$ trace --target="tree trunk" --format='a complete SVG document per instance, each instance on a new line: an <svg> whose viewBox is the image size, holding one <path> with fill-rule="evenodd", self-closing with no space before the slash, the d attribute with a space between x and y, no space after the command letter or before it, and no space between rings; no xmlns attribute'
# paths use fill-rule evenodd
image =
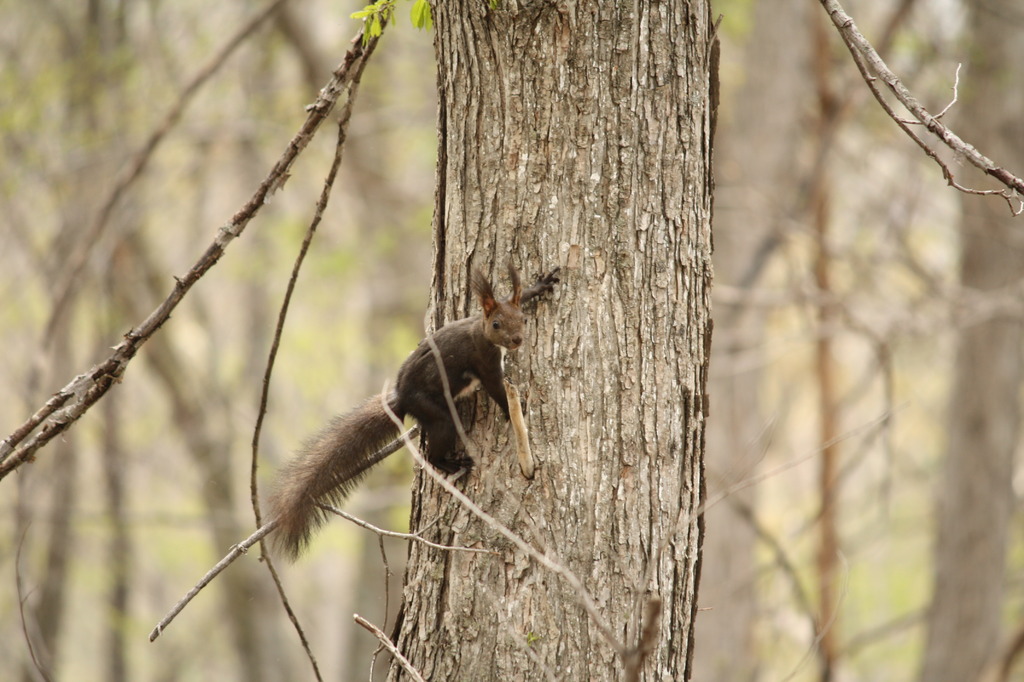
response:
<svg viewBox="0 0 1024 682"><path fill-rule="evenodd" d="M935 556L935 580L921 680L929 682L962 682L976 679L999 646L1009 522L1014 503L1012 486L1014 452L1019 442L1020 389L1024 376L1021 353L1023 339L1020 319L996 317L960 331L949 417L949 431L943 482L938 491L938 539ZM1018 10L1015 0L969 5L972 53L961 97L963 134L981 149L998 149L1001 161L1009 168L1024 167L1024 121L1021 117L1024 93L1018 85L1024 80L1024 43L1020 42L1019 27L1005 20L1006 13ZM1019 220L1011 218L1004 202L995 197L964 196L961 226L962 251L961 282L968 290L995 292L1024 278L1024 241Z"/></svg>
<svg viewBox="0 0 1024 682"><path fill-rule="evenodd" d="M833 300L831 243L831 182L828 164L822 164L809 183L808 211L815 242L813 272L815 285L823 300L817 308L817 337L815 341L815 380L818 396L818 438L821 450L819 477L820 514L818 518L819 542L816 554L818 608L815 635L821 682L830 682L834 677L838 653L839 607L839 555L841 551L838 527L840 428L838 373L834 357L832 329L839 320L841 309ZM827 23L822 13L812 16L812 69L814 76L816 104L812 127L815 155L822 159L826 155L840 111L834 85L832 58L828 45Z"/></svg>
<svg viewBox="0 0 1024 682"><path fill-rule="evenodd" d="M523 478L512 450L509 427L491 405L470 429L471 450L482 457L476 468L456 484L481 508L580 579L595 606L590 614L569 582L528 557L422 473L416 477L411 526L437 542L494 549L498 556L411 546L397 645L427 680L624 679L624 665L645 627L652 628L651 651L642 668L645 679L689 678L702 533L703 469L709 322L712 109L709 7L705 2L672 2L640 7L607 1L564 5L532 2L437 2L434 12L439 98L439 149L435 224L434 325L473 312L466 285L471 264L499 275L509 259L523 270L524 282L559 264L562 280L553 296L538 303L524 347L509 356L507 373L529 396L526 412L538 470L533 481ZM660 619L643 605L654 597L661 601Z"/></svg>

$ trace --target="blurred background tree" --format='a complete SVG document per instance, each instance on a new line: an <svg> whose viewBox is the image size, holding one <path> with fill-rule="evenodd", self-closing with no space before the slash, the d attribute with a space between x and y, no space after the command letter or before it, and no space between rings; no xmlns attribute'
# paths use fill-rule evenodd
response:
<svg viewBox="0 0 1024 682"><path fill-rule="evenodd" d="M265 4L56 2L39 5L8 3L3 7L0 131L5 157L0 173L3 206L2 336L9 343L3 366L3 422L12 428L70 377L100 359L125 331L149 314L271 167L358 29L345 8L319 1L292 0L250 34L195 95L98 235L87 232L111 191L190 81ZM122 383L45 455L6 482L0 504L0 580L11 588L2 593L4 673L39 679L27 648L54 679L290 679L309 671L265 573L254 561L240 561L196 607L181 638L148 645L144 631L212 561L250 532L248 477L251 435L273 326L294 258L332 156L333 134L316 137L287 186L180 308L140 356ZM332 415L379 389L421 335L429 291L434 153L431 39L405 22L365 76L335 194L302 277L283 343L262 440L263 470L268 476L299 442ZM368 657L352 658L350 646L372 652L374 640L349 628L354 609L384 622L384 579L376 536L335 523L313 551L294 593L296 609L312 634L322 672L333 679L368 670ZM407 523L409 465L396 459L380 469L351 503L352 510L391 528ZM400 576L406 548L387 540L392 573ZM78 253L82 264L63 303L59 294Z"/></svg>
<svg viewBox="0 0 1024 682"><path fill-rule="evenodd" d="M723 38L717 165L714 378L707 467L710 488L695 680L780 680L1021 679L1013 660L1024 600L1016 460L1020 450L1022 223L998 198L962 197L876 107L818 5L775 0L719 0ZM250 2L50 2L2 4L0 112L2 222L0 416L12 428L74 374L89 366L157 304L272 164L357 30L347 8L317 0L288 0L204 84L97 235L89 231L116 183L198 70L261 8ZM247 533L249 445L274 316L333 149L321 134L255 224L193 292L105 401L0 490L0 659L13 678L92 679L296 679L309 674L295 637L255 561L241 561L192 605L173 636L150 646L145 633L199 573ZM277 364L261 451L267 475L324 419L380 388L420 336L429 291L435 143L434 76L430 39L400 18L366 72L335 194L300 281ZM963 136L1019 175L1023 167L1024 13L1015 0L860 1L848 8L897 72L935 112L950 102L957 65L963 62L958 99L947 116ZM385 580L377 538L335 522L285 580L326 678L364 680L375 641L350 623L353 610L385 622ZM407 523L409 459L392 458L352 497L349 510L394 529ZM400 576L405 547L386 540L391 577Z"/></svg>
<svg viewBox="0 0 1024 682"><path fill-rule="evenodd" d="M1022 619L1015 529L1020 525L1013 463L1020 448L1021 287L1024 283L1024 218L1013 218L1002 200L950 192L940 174L877 108L817 3L761 2L718 2L723 15L723 96L716 159L716 295L711 428L707 463L710 497L696 654L696 680L970 680L1011 678L1014 634ZM1020 173L1024 82L1018 74L1024 40L1024 14L1013 2L904 2L861 2L849 7L862 30L921 99L937 112L954 98L955 73L961 62L959 100L947 114L961 135ZM989 190L985 179L954 167L960 182Z"/></svg>

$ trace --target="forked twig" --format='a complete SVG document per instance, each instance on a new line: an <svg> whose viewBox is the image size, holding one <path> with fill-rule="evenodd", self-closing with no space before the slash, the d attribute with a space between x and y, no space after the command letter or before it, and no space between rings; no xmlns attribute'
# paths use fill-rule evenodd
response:
<svg viewBox="0 0 1024 682"><path fill-rule="evenodd" d="M860 32L852 18L843 9L837 0L819 0L836 27L873 94L885 111L942 169L945 178L950 185L962 192L983 195L994 194L1003 196L1016 216L1024 211L1024 181L979 152L976 148L963 140L938 119L949 109L948 105L938 116L929 113L887 65L870 43ZM883 81L899 102L913 115L917 122L934 135L947 147L976 167L1005 186L1006 190L973 190L956 183L948 166L940 160L936 152L911 130L908 124L898 116L887 103L878 88L872 72ZM1013 200L1021 204L1021 209L1014 208Z"/></svg>
<svg viewBox="0 0 1024 682"><path fill-rule="evenodd" d="M354 619L356 623L373 634L380 642L392 655L399 664L414 681L419 682L425 682L424 678L381 630L358 614L354 614Z"/></svg>

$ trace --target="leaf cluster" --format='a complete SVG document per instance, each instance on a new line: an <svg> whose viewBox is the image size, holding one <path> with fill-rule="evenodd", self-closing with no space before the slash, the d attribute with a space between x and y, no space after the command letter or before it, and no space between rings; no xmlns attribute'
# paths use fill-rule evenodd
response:
<svg viewBox="0 0 1024 682"><path fill-rule="evenodd" d="M364 26L363 39L364 45L372 38L382 35L384 24L394 20L394 11L397 0L376 0L373 4L366 5L362 10L350 14L351 18L363 20ZM428 30L432 30L432 17L431 8L428 0L414 0L410 14L411 22L416 28Z"/></svg>

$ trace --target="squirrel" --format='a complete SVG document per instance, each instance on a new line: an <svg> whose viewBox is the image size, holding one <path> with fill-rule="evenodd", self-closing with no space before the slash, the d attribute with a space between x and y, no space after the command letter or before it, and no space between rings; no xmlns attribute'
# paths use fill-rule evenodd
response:
<svg viewBox="0 0 1024 682"><path fill-rule="evenodd" d="M401 421L408 414L416 419L425 437L428 462L449 474L471 463L454 457L457 436L435 352L425 338L401 365L394 389L385 396L375 395L348 413L337 416L307 442L294 459L282 469L269 499L270 518L278 523L272 541L278 551L294 561L309 543L314 532L327 520L320 503L339 503L350 493L367 470L385 457L374 455L401 432L384 405ZM539 278L534 285L523 291L518 273L511 263L507 267L513 288L512 296L503 302L496 299L490 280L477 268L472 272L471 285L481 305L482 313L446 324L432 335L444 368L451 397L457 400L481 386L509 418L509 407L503 383L505 353L523 344L525 320L521 305L553 289L559 268Z"/></svg>

